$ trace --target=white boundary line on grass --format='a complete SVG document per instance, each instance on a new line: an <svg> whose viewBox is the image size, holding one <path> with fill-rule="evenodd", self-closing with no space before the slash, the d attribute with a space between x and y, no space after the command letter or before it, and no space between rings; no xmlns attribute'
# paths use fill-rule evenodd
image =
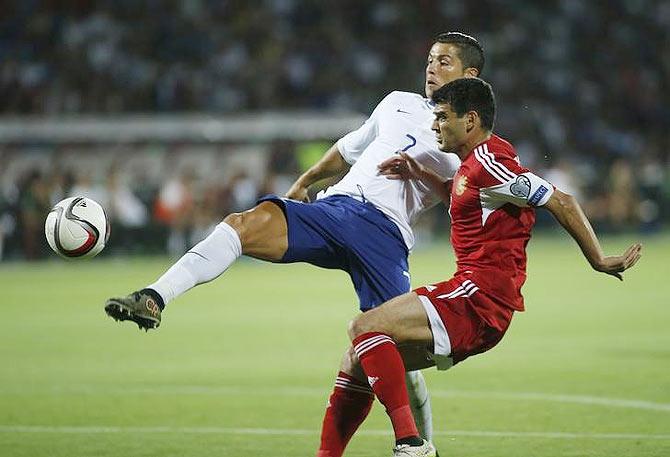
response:
<svg viewBox="0 0 670 457"><path fill-rule="evenodd" d="M91 426L56 426L34 425L0 425L0 433L45 433L68 434L116 434L135 433L148 434L165 433L198 434L258 435L275 436L317 435L319 430L295 429L239 428L221 427L173 427L165 426L143 427ZM434 435L451 437L527 438L552 439L585 439L608 440L670 440L670 434L640 434L618 433L581 433L559 432L524 432L502 431L460 430L436 431ZM376 430L360 430L358 434L373 436L391 436L390 431Z"/></svg>
<svg viewBox="0 0 670 457"><path fill-rule="evenodd" d="M251 388L236 386L208 386L186 385L181 386L173 385L149 387L130 387L119 389L115 387L89 386L74 386L54 387L50 389L41 390L37 389L16 389L0 390L0 394L65 394L69 393L78 394L135 395L238 395L243 394L281 396L305 396L326 397L330 392L320 388ZM437 398L472 398L506 400L539 401L556 403L590 405L651 411L670 412L670 403L662 403L633 399L623 399L582 395L560 394L552 394L532 392L463 391L459 390L430 390L430 396Z"/></svg>
<svg viewBox="0 0 670 457"><path fill-rule="evenodd" d="M670 412L670 403L658 403L649 401L600 397L581 395L559 394L551 394L527 392L496 392L456 391L452 392L446 391L430 391L431 395L438 398L461 397L483 398L507 400L518 400L541 401L560 403L568 403L588 405L593 405L644 410Z"/></svg>

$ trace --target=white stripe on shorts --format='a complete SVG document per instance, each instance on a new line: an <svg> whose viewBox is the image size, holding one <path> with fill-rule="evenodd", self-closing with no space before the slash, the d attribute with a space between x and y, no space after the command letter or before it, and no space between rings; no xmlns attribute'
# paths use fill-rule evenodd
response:
<svg viewBox="0 0 670 457"><path fill-rule="evenodd" d="M469 297L480 289L470 280L465 280L462 284L451 292L446 294L439 295L437 298L444 299L449 299L456 298L462 296Z"/></svg>
<svg viewBox="0 0 670 457"><path fill-rule="evenodd" d="M433 336L434 344L434 354L444 356L449 356L451 353L451 346L450 339L445 326L435 307L428 297L419 294L418 296L427 314Z"/></svg>

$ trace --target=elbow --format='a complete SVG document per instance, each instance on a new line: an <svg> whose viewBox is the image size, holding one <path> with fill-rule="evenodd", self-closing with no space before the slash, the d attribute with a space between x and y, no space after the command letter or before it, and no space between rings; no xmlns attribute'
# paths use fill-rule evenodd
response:
<svg viewBox="0 0 670 457"><path fill-rule="evenodd" d="M554 192L558 205L565 211L574 208L577 204L576 198L572 195L556 189Z"/></svg>
<svg viewBox="0 0 670 457"><path fill-rule="evenodd" d="M575 197L572 195L556 189L546 206L559 220L559 221L571 216L578 212L579 205Z"/></svg>
<svg viewBox="0 0 670 457"><path fill-rule="evenodd" d="M577 201L575 197L560 190L556 189L551 196L549 200L545 205L545 208L550 211L557 220L565 227L569 219L573 219L577 211L578 205Z"/></svg>

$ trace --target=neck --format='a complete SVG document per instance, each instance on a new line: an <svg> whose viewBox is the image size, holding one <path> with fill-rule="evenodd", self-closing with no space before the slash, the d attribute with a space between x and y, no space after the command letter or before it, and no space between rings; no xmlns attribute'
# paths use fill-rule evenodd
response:
<svg viewBox="0 0 670 457"><path fill-rule="evenodd" d="M474 134L464 143L461 146L456 152L460 159L464 160L475 147L491 138L492 132L490 131L479 131L478 133Z"/></svg>

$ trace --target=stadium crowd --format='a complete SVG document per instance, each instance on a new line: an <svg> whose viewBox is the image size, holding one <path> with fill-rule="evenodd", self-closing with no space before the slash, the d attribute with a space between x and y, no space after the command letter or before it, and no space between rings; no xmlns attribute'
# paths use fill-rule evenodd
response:
<svg viewBox="0 0 670 457"><path fill-rule="evenodd" d="M225 114L260 110L313 109L367 113L390 90L418 91L422 86L424 55L437 31L462 30L479 38L488 55L483 75L497 90L499 109L497 130L514 142L525 165L542 172L554 184L577 195L601 230L657 230L670 212L670 3L657 0L617 0L608 2L493 0L478 2L454 1L344 0L335 8L324 2L269 0L259 2L88 0L3 2L0 30L0 115L45 115L204 112ZM133 250L133 240L165 241L175 255L189 242L187 233L199 233L228 211L242 208L266 190L280 190L298 171L294 144L268 145L261 171L227 173L225 181L213 175L218 168L168 167L178 145L133 146L127 156L149 155L172 173L140 179L118 161L106 161L88 176L75 168L34 166L17 175L5 173L8 163L31 149L29 145L0 145L0 256L11 257L37 258L43 255L42 224L45 212L56 199L87 188L97 190L100 199L117 209L111 211L114 225L128 228L122 245ZM50 162L62 152L61 145L48 152ZM173 212L165 201L181 201ZM281 185L271 185L272 176L280 176ZM149 151L153 147L167 150L157 155ZM226 155L225 146L216 153Z"/></svg>
<svg viewBox="0 0 670 457"><path fill-rule="evenodd" d="M53 205L67 196L86 195L103 205L110 221L112 234L107 252L157 253L164 251L176 257L204 237L225 214L246 209L254 204L258 196L270 193L282 194L288 190L299 171L296 149L290 141L277 141L271 144L257 146L237 145L202 146L153 144L111 147L106 145L62 146L58 148L32 148L29 154L21 147L0 147L0 258L39 259L49 253L43 231L46 216Z"/></svg>

